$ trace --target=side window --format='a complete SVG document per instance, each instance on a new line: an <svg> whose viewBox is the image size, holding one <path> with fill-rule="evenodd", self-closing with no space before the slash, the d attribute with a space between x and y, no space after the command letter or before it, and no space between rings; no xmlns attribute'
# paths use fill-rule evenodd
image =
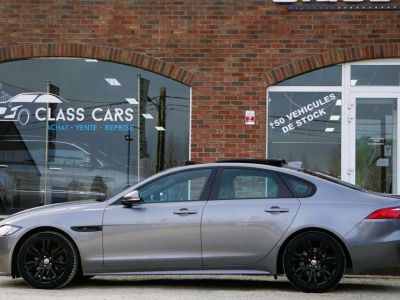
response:
<svg viewBox="0 0 400 300"><path fill-rule="evenodd" d="M221 178L217 194L217 199L221 200L236 199L251 199L280 198L291 198L292 196L275 172L271 171L258 170L241 168L227 168L222 171Z"/></svg>
<svg viewBox="0 0 400 300"><path fill-rule="evenodd" d="M34 155L37 151L36 147L34 147L38 145L32 144L27 144L21 141L15 141L9 140L11 141L4 141L0 142L0 162L5 163L16 163L27 164L25 163L32 164L38 161Z"/></svg>
<svg viewBox="0 0 400 300"><path fill-rule="evenodd" d="M52 162L57 165L72 166L85 166L90 164L90 155L78 148L71 145L65 144L54 143L50 142L49 145L49 162Z"/></svg>
<svg viewBox="0 0 400 300"><path fill-rule="evenodd" d="M207 180L211 173L211 169L198 169L196 170L186 171L172 174L161 178L144 186L139 189L140 196L144 202L163 202L186 201L195 201L200 200L201 195L205 187Z"/></svg>
<svg viewBox="0 0 400 300"><path fill-rule="evenodd" d="M300 198L309 197L313 195L315 191L315 189L314 185L302 179L293 176L287 175L281 173L280 175L281 177L284 181L286 185L287 185L294 196Z"/></svg>

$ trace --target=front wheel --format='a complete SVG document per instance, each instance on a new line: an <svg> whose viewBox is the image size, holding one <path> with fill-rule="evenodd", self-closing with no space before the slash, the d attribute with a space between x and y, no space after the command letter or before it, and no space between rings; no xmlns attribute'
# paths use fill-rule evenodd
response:
<svg viewBox="0 0 400 300"><path fill-rule="evenodd" d="M17 263L19 272L21 276L27 284L35 288L47 289L60 288L68 284L75 277L78 267L78 256L77 251L71 241L61 234L49 231L45 232L37 233L27 239L23 244L18 253Z"/></svg>
<svg viewBox="0 0 400 300"><path fill-rule="evenodd" d="M283 265L285 273L292 285L305 292L312 292L319 293L327 291L335 287L342 277L345 269L345 256L341 245L333 238L327 234L319 232L307 232L299 235L289 242L284 252L283 259Z"/></svg>

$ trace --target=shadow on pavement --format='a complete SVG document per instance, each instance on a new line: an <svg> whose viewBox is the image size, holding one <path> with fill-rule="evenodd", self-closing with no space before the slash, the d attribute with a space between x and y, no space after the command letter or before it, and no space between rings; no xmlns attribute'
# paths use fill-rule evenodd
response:
<svg viewBox="0 0 400 300"><path fill-rule="evenodd" d="M143 288L165 288L215 290L247 290L251 291L258 290L269 290L287 292L289 291L298 292L286 279L279 278L278 280L274 280L269 277L253 277L256 279L243 279L193 278L188 279L162 278L143 278L137 279L133 277L131 278L118 279L118 277L110 278L95 277L95 278L81 282L76 282L70 286L73 287L83 286L90 287L99 286L108 287L113 287L117 286L122 287L132 287L137 286ZM354 292L360 292L364 291L375 292L396 291L400 293L400 286L390 286L382 284L360 283L356 283L342 282L333 290L338 293L351 291Z"/></svg>
<svg viewBox="0 0 400 300"><path fill-rule="evenodd" d="M214 290L216 291L221 290L254 291L259 290L280 292L278 291L298 293L298 291L285 279L281 277L276 281L270 277L254 277L254 279L247 279L201 278L156 278L130 277L126 276L122 277L99 277L88 280L83 280L79 282L73 282L63 289L102 288L102 289L115 288L132 288L137 287L143 289L149 288L150 289L173 289ZM348 293L367 292L372 293L393 292L400 293L400 286L395 286L376 283L360 283L342 282L332 291L335 293ZM21 279L14 280L10 280L3 281L1 287L11 287L20 289L29 288Z"/></svg>

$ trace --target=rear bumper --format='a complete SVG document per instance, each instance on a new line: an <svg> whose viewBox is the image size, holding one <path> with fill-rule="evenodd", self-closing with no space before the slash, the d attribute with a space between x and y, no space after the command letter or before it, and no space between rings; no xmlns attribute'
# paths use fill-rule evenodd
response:
<svg viewBox="0 0 400 300"><path fill-rule="evenodd" d="M350 254L352 261L354 273L362 273L384 269L389 269L400 268L400 220L365 220L357 226L345 237L348 245Z"/></svg>

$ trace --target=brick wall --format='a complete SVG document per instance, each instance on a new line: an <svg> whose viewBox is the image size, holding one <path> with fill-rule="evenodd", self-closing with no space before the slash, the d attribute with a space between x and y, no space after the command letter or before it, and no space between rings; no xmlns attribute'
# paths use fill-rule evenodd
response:
<svg viewBox="0 0 400 300"><path fill-rule="evenodd" d="M330 11L326 12L298 11L288 11L286 6L275 4L270 0L183 0L179 1L161 0L157 1L149 0L68 1L56 0L1 0L0 5L0 61L42 56L72 56L91 57L125 63L144 68L178 80L191 86L193 97L192 136L192 159L205 161L235 157L265 157L266 143L266 87L284 79L313 69L337 63L371 58L400 57L400 11ZM244 123L245 110L256 110L256 125L247 127ZM400 0L391 0L390 4L400 4Z"/></svg>

